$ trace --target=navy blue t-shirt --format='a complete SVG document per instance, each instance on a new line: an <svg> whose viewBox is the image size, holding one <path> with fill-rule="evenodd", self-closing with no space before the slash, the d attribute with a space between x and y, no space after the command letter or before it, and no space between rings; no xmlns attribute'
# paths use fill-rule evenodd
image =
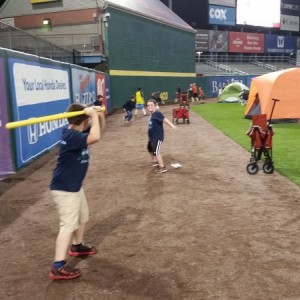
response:
<svg viewBox="0 0 300 300"><path fill-rule="evenodd" d="M163 121L165 117L164 116L160 111L156 110L157 111L153 112L149 120L148 127L148 132L149 140L164 140L164 136Z"/></svg>
<svg viewBox="0 0 300 300"><path fill-rule="evenodd" d="M66 128L64 128L60 145L59 155L56 167L53 172L52 180L50 186L50 190L60 190L70 192L77 192L80 190L88 168L89 157L89 153L87 145L87 139L88 133Z"/></svg>

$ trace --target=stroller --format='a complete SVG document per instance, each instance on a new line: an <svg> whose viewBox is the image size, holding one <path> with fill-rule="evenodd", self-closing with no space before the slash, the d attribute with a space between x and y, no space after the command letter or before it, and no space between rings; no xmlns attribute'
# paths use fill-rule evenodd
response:
<svg viewBox="0 0 300 300"><path fill-rule="evenodd" d="M179 97L179 107L177 107L173 108L172 113L172 119L173 123L176 122L176 124L179 124L179 119L181 119L183 120L183 124L187 123L188 124L190 123L189 116L189 106L188 95L186 94L180 94Z"/></svg>
<svg viewBox="0 0 300 300"><path fill-rule="evenodd" d="M275 133L274 132L271 124L270 124L275 104L280 100L272 99L274 102L270 118L268 121L266 114L254 115L252 117L252 124L246 134L251 138L251 154L250 161L246 168L249 175L254 175L258 172L259 168L257 162L261 160L264 155L263 172L267 174L272 174L274 171L274 167L272 157L272 138Z"/></svg>

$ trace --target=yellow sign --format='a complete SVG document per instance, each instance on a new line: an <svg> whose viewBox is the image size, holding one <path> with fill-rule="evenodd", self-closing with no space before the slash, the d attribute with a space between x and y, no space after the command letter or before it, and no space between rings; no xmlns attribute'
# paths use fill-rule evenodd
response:
<svg viewBox="0 0 300 300"><path fill-rule="evenodd" d="M61 1L59 0L30 0L31 4L41 3L52 2L57 1Z"/></svg>

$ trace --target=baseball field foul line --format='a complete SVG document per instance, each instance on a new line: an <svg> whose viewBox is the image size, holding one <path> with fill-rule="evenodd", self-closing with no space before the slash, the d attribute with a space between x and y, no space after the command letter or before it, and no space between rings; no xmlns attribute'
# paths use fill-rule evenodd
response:
<svg viewBox="0 0 300 300"><path fill-rule="evenodd" d="M5 125L6 129L14 129L19 127L26 126L39 123L55 120L66 118L74 117L80 115L85 114L84 110L81 111L67 112L56 114L40 117L32 118L24 120L19 121L9 122ZM99 112L103 112L105 111L105 107L99 107Z"/></svg>

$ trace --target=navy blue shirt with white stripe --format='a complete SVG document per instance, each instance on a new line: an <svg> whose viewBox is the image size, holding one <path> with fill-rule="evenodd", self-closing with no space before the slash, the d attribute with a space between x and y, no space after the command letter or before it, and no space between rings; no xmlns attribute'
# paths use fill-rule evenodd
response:
<svg viewBox="0 0 300 300"><path fill-rule="evenodd" d="M148 127L148 134L149 140L159 140L163 141L164 140L164 136L163 121L165 117L164 116L160 111L157 110L153 112L149 120Z"/></svg>

